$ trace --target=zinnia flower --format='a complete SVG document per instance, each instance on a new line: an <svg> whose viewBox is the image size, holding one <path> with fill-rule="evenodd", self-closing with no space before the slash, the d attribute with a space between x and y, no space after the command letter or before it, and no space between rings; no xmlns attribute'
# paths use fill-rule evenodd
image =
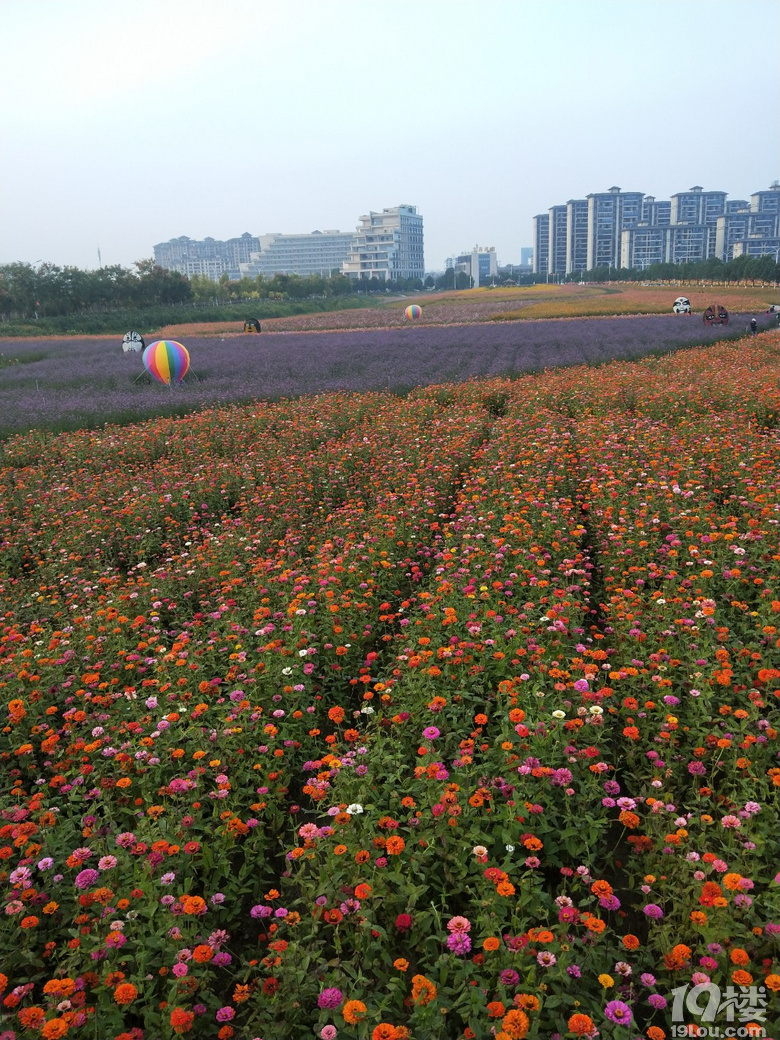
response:
<svg viewBox="0 0 780 1040"><path fill-rule="evenodd" d="M519 1009L511 1009L502 1020L502 1030L510 1036L511 1040L522 1040L526 1037L529 1026L529 1020L525 1012Z"/></svg>
<svg viewBox="0 0 780 1040"><path fill-rule="evenodd" d="M132 1003L136 998L138 994L138 990L133 984L127 983L123 983L118 986L114 992L114 1000L119 1005L126 1005Z"/></svg>
<svg viewBox="0 0 780 1040"><path fill-rule="evenodd" d="M98 882L100 876L98 870L91 868L87 868L78 873L74 880L75 886L80 889L86 889Z"/></svg>
<svg viewBox="0 0 780 1040"><path fill-rule="evenodd" d="M460 916L455 916L447 923L447 929L451 932L469 932L471 928L471 923L467 918Z"/></svg>
<svg viewBox="0 0 780 1040"><path fill-rule="evenodd" d="M434 983L424 976L419 974L412 977L412 998L415 1003L425 1005L429 1003L436 998L437 993L437 989Z"/></svg>
<svg viewBox="0 0 780 1040"><path fill-rule="evenodd" d="M596 1032L595 1025L592 1020L587 1014L576 1013L569 1018L567 1025L568 1030L578 1036L594 1036Z"/></svg>
<svg viewBox="0 0 780 1040"><path fill-rule="evenodd" d="M352 1025L357 1024L364 1016L367 1010L366 1006L361 1000L350 1000L344 1006L342 1014L346 1022Z"/></svg>
<svg viewBox="0 0 780 1040"><path fill-rule="evenodd" d="M339 1008L343 1000L343 994L341 990L335 987L327 988L321 992L318 998L318 1007L322 1009Z"/></svg>
<svg viewBox="0 0 780 1040"><path fill-rule="evenodd" d="M632 1013L629 1007L623 1002L619 1000L613 1000L608 1003L604 1010L606 1017L617 1024L629 1024L632 1020Z"/></svg>

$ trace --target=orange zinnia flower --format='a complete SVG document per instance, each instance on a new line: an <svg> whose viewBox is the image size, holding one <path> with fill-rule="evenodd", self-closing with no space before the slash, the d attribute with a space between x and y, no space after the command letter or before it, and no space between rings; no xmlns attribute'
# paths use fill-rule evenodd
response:
<svg viewBox="0 0 780 1040"><path fill-rule="evenodd" d="M175 1008L171 1011L170 1018L170 1023L174 1033L181 1034L188 1032L192 1027L194 1020L194 1013L180 1008Z"/></svg>
<svg viewBox="0 0 780 1040"><path fill-rule="evenodd" d="M587 1014L576 1013L569 1018L567 1025L568 1030L578 1036L591 1036L595 1031L595 1025L592 1020Z"/></svg>
<svg viewBox="0 0 780 1040"><path fill-rule="evenodd" d="M372 1033L372 1040L396 1040L397 1033L395 1028L393 1025L386 1023L381 1023L375 1027Z"/></svg>
<svg viewBox="0 0 780 1040"><path fill-rule="evenodd" d="M526 1037L529 1026L529 1020L524 1011L517 1009L510 1010L502 1021L502 1028L512 1040L522 1040Z"/></svg>
<svg viewBox="0 0 780 1040"><path fill-rule="evenodd" d="M514 1004L519 1007L525 1010L538 1011L540 1007L540 1003L537 997L531 994L517 994L514 999Z"/></svg>
<svg viewBox="0 0 780 1040"><path fill-rule="evenodd" d="M114 992L114 999L117 1004L121 1006L130 1004L135 1000L138 995L138 991L135 985L128 983L123 983L118 986Z"/></svg>
<svg viewBox="0 0 780 1040"><path fill-rule="evenodd" d="M205 901L200 897L187 895L181 899L183 912L189 915L198 915L206 911L207 907Z"/></svg>
<svg viewBox="0 0 780 1040"><path fill-rule="evenodd" d="M22 1008L17 1014L20 1024L26 1029L40 1029L45 1019L45 1012L41 1007L35 1006Z"/></svg>
<svg viewBox="0 0 780 1040"><path fill-rule="evenodd" d="M366 1006L361 1000L350 1000L344 1006L342 1013L346 1022L353 1025L358 1023L364 1016L367 1010Z"/></svg>
<svg viewBox="0 0 780 1040"><path fill-rule="evenodd" d="M437 994L437 988L434 983L423 975L418 974L412 977L412 998L415 1004L426 1005L436 998Z"/></svg>
<svg viewBox="0 0 780 1040"><path fill-rule="evenodd" d="M46 1040L57 1040L64 1035L68 1030L68 1025L64 1018L57 1017L52 1019L45 1023L41 1032L42 1037Z"/></svg>
<svg viewBox="0 0 780 1040"><path fill-rule="evenodd" d="M591 886L590 890L595 895L599 897L607 897L613 893L613 888L606 880L596 880Z"/></svg>

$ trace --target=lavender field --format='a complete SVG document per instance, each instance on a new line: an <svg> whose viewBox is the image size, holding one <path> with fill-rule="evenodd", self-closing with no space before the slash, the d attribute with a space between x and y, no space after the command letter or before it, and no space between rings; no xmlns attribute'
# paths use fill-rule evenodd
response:
<svg viewBox="0 0 780 1040"><path fill-rule="evenodd" d="M285 398L336 390L385 390L404 392L414 387L486 376L518 374L574 365L623 360L718 340L744 329L747 316L735 314L730 327L705 328L699 320L673 315L577 320L552 320L324 333L269 333L224 337L181 337L191 356L191 370L183 383L171 389L152 382L143 370L140 354L123 354L119 337L0 340L0 436L42 428L66 429L141 418L150 415L254 399Z"/></svg>

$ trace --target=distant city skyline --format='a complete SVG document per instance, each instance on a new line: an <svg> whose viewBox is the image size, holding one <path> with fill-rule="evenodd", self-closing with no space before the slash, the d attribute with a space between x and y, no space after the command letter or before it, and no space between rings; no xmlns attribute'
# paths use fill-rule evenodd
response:
<svg viewBox="0 0 780 1040"><path fill-rule="evenodd" d="M380 5L351 0L286 0L228 0L217 8L206 0L2 0L0 32L7 42L0 71L0 263L46 261L62 266L132 265L151 256L154 244L180 236L226 238L281 230L286 234L354 228L356 215L407 200L425 216L425 267L435 269L476 244L495 247L500 264L517 263L529 237L532 218L551 204L615 185L664 197L695 183L745 199L780 175L775 127L780 124L780 67L772 50L780 30L780 4L771 0L644 0L643 4L604 0L394 0ZM722 68L715 63L725 41L749 40L749 71L743 72L734 52Z"/></svg>
<svg viewBox="0 0 780 1040"><path fill-rule="evenodd" d="M639 192L623 192L619 186L553 205L533 218L534 273L561 276L607 267L638 269L661 263L676 264L716 258L725 262L743 254L754 256L780 254L780 182L774 181L768 188L751 193L749 199L730 199L724 190L707 191L700 185L676 192L667 201Z"/></svg>
<svg viewBox="0 0 780 1040"><path fill-rule="evenodd" d="M272 277L277 274L314 275L328 277L335 271L356 280L378 277L384 280L422 279L425 274L423 251L423 218L411 204L401 204L362 215L354 231L347 233L330 230L293 235L278 233L253 236L248 233L225 241L208 237L204 240L193 240L185 235L154 246L154 259L158 265L187 276L199 275L217 282L224 274L235 280L245 277Z"/></svg>

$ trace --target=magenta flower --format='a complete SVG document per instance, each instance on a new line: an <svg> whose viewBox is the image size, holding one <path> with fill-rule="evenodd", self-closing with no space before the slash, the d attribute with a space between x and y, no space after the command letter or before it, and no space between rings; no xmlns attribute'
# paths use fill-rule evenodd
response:
<svg viewBox="0 0 780 1040"><path fill-rule="evenodd" d="M233 1008L228 1006L224 1006L217 1010L215 1018L219 1022L227 1022L233 1019L235 1012Z"/></svg>
<svg viewBox="0 0 780 1040"><path fill-rule="evenodd" d="M456 931L447 936L446 944L450 952L460 955L466 955L471 949L471 941L469 936L466 932Z"/></svg>
<svg viewBox="0 0 780 1040"><path fill-rule="evenodd" d="M423 731L423 735L425 739L431 741L437 739L440 735L440 730L435 726L429 726Z"/></svg>
<svg viewBox="0 0 780 1040"><path fill-rule="evenodd" d="M630 1024L632 1020L632 1013L628 1005L619 1000L613 1000L606 1005L604 1012L607 1018L611 1021L618 1024Z"/></svg>
<svg viewBox="0 0 780 1040"><path fill-rule="evenodd" d="M318 1007L322 1009L334 1009L339 1007L343 1000L343 994L341 990L335 987L327 988L321 992L318 998Z"/></svg>
<svg viewBox="0 0 780 1040"><path fill-rule="evenodd" d="M78 873L74 880L75 886L80 889L86 889L95 884L96 884L100 876L99 871L92 868L87 868Z"/></svg>
<svg viewBox="0 0 780 1040"><path fill-rule="evenodd" d="M657 904L646 904L643 910L646 916L652 919L659 919L664 916L663 911Z"/></svg>

